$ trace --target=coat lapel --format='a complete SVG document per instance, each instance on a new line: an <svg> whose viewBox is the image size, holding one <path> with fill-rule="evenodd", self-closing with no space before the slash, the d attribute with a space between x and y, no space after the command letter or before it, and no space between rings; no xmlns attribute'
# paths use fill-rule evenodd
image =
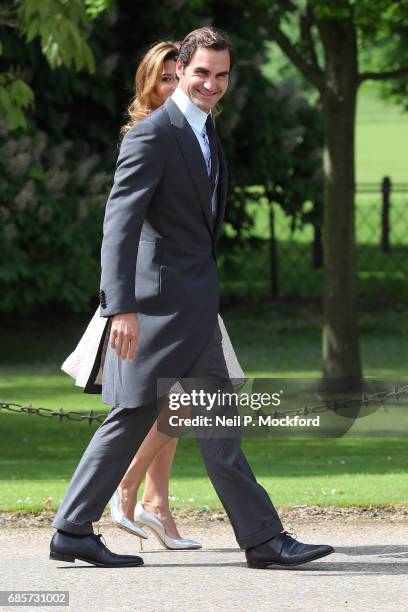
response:
<svg viewBox="0 0 408 612"><path fill-rule="evenodd" d="M214 233L212 220L211 201L210 185L203 155L195 134L182 113L172 99L168 98L165 103L164 106L170 118L171 124L182 154L185 161L194 184L203 210L206 221L212 237Z"/></svg>

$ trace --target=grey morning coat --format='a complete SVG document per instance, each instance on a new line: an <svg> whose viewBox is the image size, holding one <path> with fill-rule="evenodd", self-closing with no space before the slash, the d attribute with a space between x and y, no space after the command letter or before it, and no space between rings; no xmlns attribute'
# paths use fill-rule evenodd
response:
<svg viewBox="0 0 408 612"><path fill-rule="evenodd" d="M120 313L137 313L139 324L139 346L136 358L132 363L118 357L108 344L103 374L102 394L103 402L111 406L134 407L146 404L165 394L176 380L186 376L213 335L219 331L216 325L219 306L219 289L215 246L221 233L226 204L227 168L221 146L218 140L219 177L217 191L217 216L214 224L212 217L210 185L205 163L197 138L177 105L169 98L165 104L129 130L122 140L112 189L106 206L101 254L100 313L103 318ZM95 391L91 375L86 391ZM94 374L100 369L95 362Z"/></svg>

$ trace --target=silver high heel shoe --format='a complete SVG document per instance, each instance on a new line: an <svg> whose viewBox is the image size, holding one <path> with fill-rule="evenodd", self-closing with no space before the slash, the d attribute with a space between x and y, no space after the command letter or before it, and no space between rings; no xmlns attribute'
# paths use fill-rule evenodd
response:
<svg viewBox="0 0 408 612"><path fill-rule="evenodd" d="M112 521L116 525L120 528L125 530L140 538L147 539L148 537L147 533L138 525L134 522L122 514L120 510L120 497L117 489L109 502Z"/></svg>
<svg viewBox="0 0 408 612"><path fill-rule="evenodd" d="M135 522L142 527L146 527L151 530L161 544L166 548L172 550L177 550L198 549L203 546L198 542L190 539L182 538L172 538L167 535L165 531L164 526L160 520L152 514L148 512L144 509L143 503L139 501L136 506L134 516Z"/></svg>

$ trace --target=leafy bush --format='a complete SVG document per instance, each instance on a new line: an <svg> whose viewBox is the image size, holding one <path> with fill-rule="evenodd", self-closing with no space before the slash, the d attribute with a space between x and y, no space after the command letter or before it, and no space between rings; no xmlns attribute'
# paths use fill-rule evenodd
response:
<svg viewBox="0 0 408 612"><path fill-rule="evenodd" d="M45 133L37 129L22 133L10 133L3 122L0 131L0 243L0 312L30 313L36 305L63 305L75 312L86 310L91 299L97 295L100 271L99 259L104 209L111 184L115 150L110 160L91 152L86 144L67 140L54 144Z"/></svg>

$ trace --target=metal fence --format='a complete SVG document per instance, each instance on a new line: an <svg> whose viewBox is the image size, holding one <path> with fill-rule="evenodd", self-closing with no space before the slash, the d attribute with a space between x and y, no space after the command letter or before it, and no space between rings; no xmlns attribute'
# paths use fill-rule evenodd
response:
<svg viewBox="0 0 408 612"><path fill-rule="evenodd" d="M408 184L392 184L387 176L380 184L358 184L356 191L356 234L359 305L408 305ZM321 238L311 223L293 228L291 219L278 206L274 206L275 241L272 246L269 232L264 230L267 224L267 206L258 205L257 213L261 219L257 224L260 229L258 235L258 244L249 248L244 257L237 258L235 271L229 262L229 269L223 268L221 273L223 294L255 294L280 298L320 298L322 286L322 266Z"/></svg>

